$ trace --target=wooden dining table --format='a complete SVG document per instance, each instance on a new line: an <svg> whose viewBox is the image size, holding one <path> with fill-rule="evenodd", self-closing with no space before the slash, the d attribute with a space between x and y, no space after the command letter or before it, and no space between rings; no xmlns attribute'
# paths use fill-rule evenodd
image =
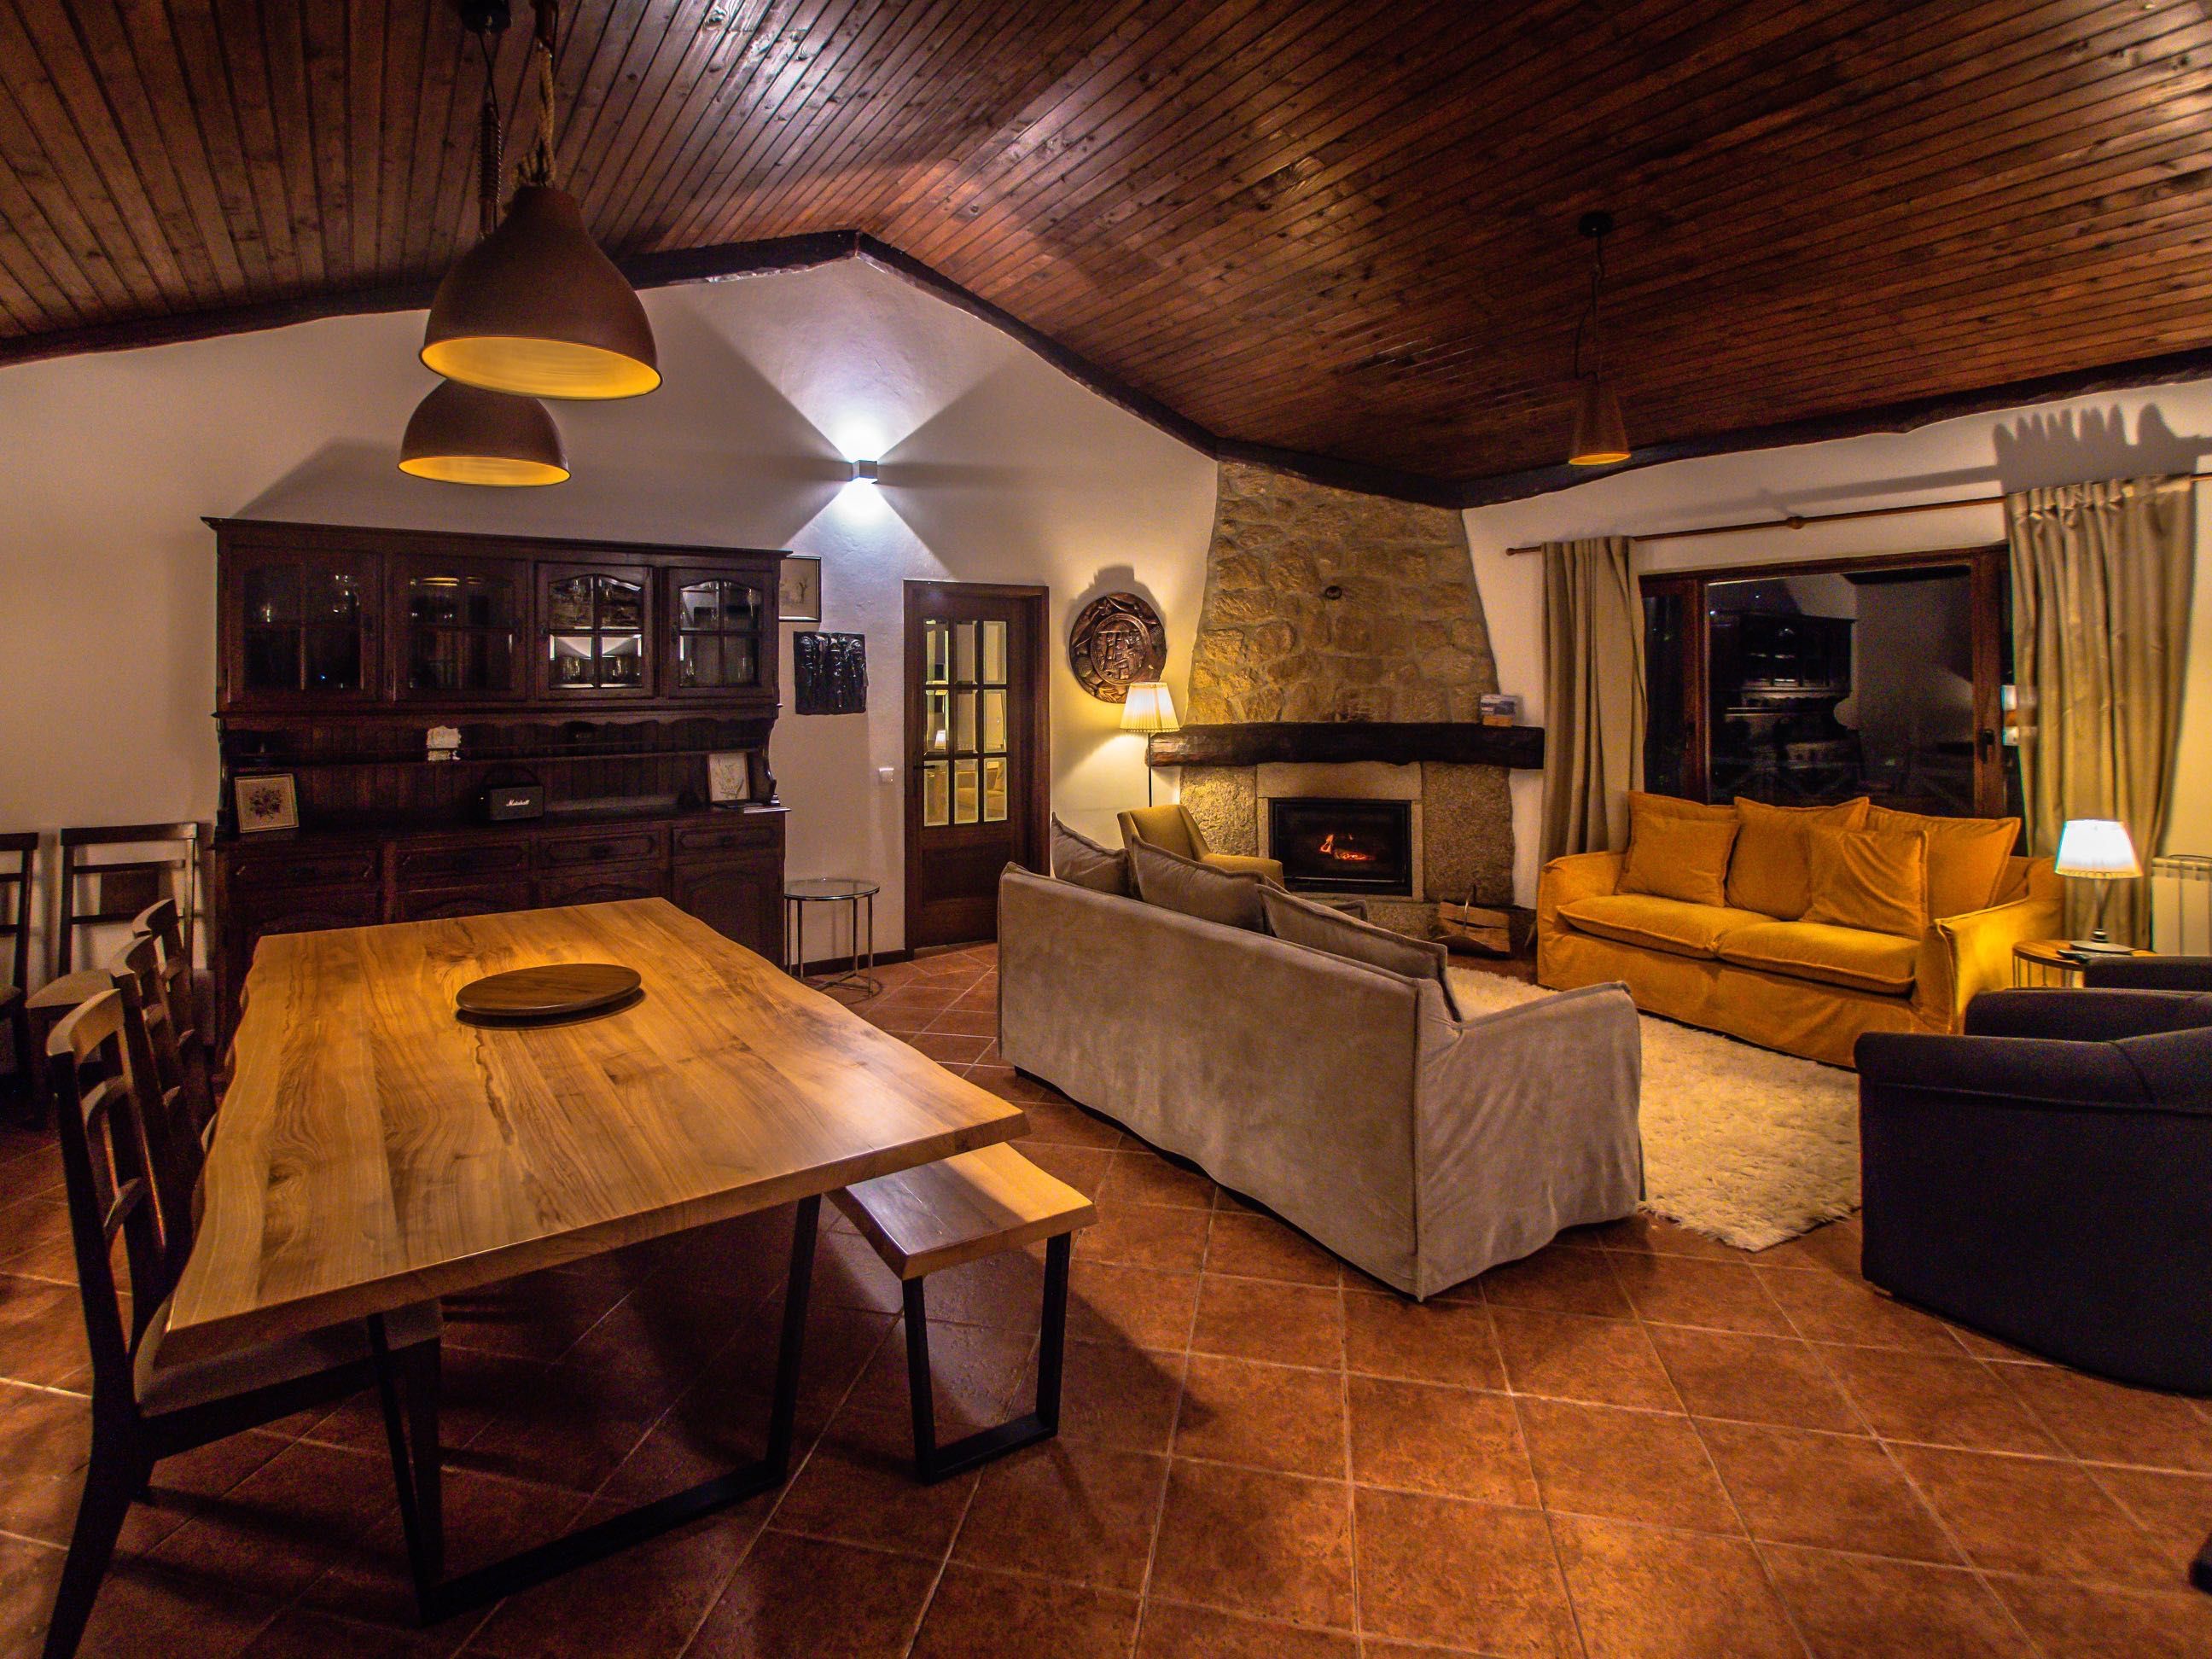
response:
<svg viewBox="0 0 2212 1659"><path fill-rule="evenodd" d="M843 1187L1023 1134L1024 1115L659 898L276 936L257 948L204 1175L200 1227L170 1310L164 1359L204 1359L251 1344L363 1320L382 1364L380 1382L416 1592L426 1620L491 1601L778 1485L787 1478L820 1198ZM708 1480L465 1576L445 1578L434 1413L403 1408L383 1338L384 1316L417 1303L788 1203L795 1217L765 1456ZM635 969L642 995L611 1012L551 1025L471 1021L455 1010L460 986L511 969L596 961Z"/></svg>

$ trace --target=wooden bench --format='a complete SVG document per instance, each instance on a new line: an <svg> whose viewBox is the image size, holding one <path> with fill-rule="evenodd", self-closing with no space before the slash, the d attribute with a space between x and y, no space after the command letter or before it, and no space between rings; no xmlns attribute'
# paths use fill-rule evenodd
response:
<svg viewBox="0 0 2212 1659"><path fill-rule="evenodd" d="M1097 1219L1092 1202L1002 1143L857 1184L833 1194L833 1200L902 1280L917 1480L932 1483L1057 1433L1073 1232ZM1033 1412L939 1448L936 1443L924 1284L928 1274L1042 1240L1048 1241L1036 1406Z"/></svg>

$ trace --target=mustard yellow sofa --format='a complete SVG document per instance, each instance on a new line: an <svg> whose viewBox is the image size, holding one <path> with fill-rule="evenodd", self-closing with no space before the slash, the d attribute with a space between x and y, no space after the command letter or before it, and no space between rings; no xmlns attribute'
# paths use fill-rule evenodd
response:
<svg viewBox="0 0 2212 1659"><path fill-rule="evenodd" d="M1919 939L1776 917L1758 911L1618 891L1626 855L1595 852L1555 859L1540 873L1537 909L1538 980L1548 988L1564 989L1621 981L1644 1011L1838 1066L1850 1066L1856 1037L1864 1031L1957 1033L1974 995L2010 985L2014 944L2061 933L2061 886L2049 858L2010 858L1991 908L1936 919Z"/></svg>

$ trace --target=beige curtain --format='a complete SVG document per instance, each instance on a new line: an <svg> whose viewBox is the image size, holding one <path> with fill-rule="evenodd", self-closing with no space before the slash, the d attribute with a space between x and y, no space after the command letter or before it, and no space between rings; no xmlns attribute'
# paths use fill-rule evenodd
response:
<svg viewBox="0 0 2212 1659"><path fill-rule="evenodd" d="M2019 688L2021 763L2030 847L2038 854L2054 854L2063 822L2086 817L2123 821L2145 864L2160 848L2171 793L2184 676L2196 537L2191 481L2185 477L2106 481L2029 490L2006 498L2013 588L2015 679ZM2150 945L2147 883L2112 883L2105 923L2115 941ZM2088 882L2069 882L2068 921L2073 937L2085 933L2096 899Z"/></svg>
<svg viewBox="0 0 2212 1659"><path fill-rule="evenodd" d="M1542 853L1546 860L1568 853L1625 848L1628 835L1624 791L1642 787L1646 708L1644 614L1628 538L1614 537L1544 544L1547 742Z"/></svg>

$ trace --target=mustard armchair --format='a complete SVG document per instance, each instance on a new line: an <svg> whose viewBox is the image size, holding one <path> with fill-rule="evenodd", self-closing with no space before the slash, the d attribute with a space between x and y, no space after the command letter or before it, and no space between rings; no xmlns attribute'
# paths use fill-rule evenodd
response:
<svg viewBox="0 0 2212 1659"><path fill-rule="evenodd" d="M1117 820L1125 848L1133 848L1141 842L1183 857L1234 872L1255 874L1279 888L1284 884L1284 870L1279 860L1212 852L1194 817L1178 802L1119 812Z"/></svg>

